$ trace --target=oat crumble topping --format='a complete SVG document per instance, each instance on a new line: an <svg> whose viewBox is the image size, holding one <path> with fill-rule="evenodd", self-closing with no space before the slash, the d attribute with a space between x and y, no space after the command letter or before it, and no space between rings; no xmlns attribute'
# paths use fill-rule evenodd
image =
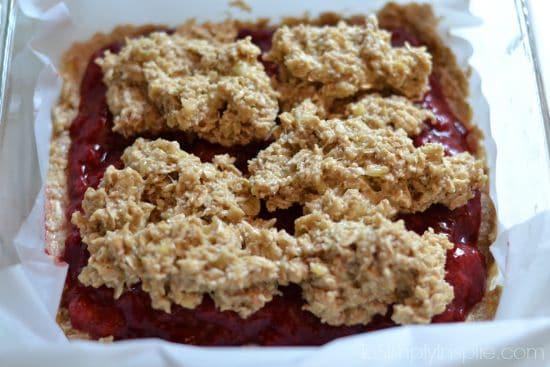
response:
<svg viewBox="0 0 550 367"><path fill-rule="evenodd" d="M373 219L372 225L351 221L332 222L326 215L315 213L299 218L296 222L297 236L310 270L308 280L302 283L303 296L306 301L306 308L324 321L332 325L349 325L367 323L377 314L385 314L389 305L393 305L392 320L401 324L430 322L431 317L444 311L446 306L453 298L454 294L451 286L443 280L446 250L453 247L445 235L434 234L430 229L421 236L406 230L402 221L392 222L379 216Z"/></svg>
<svg viewBox="0 0 550 367"><path fill-rule="evenodd" d="M443 148L440 144L426 144L417 148L402 129L394 130L388 128L372 129L360 118L323 120L317 114L318 108L308 99L298 107L280 116L281 126L276 132L277 139L250 162L252 193L259 198L266 199L268 209L287 208L296 203L304 204L317 198L330 188L342 194L349 189L355 189L365 196L366 205L376 204L385 199L397 210L403 212L415 212L424 210L434 203L441 203L453 209L464 204L475 195L473 190L483 188L486 180L482 162L465 152L454 156L445 156Z"/></svg>
<svg viewBox="0 0 550 367"><path fill-rule="evenodd" d="M294 283L301 287L306 309L330 325L368 324L375 315L392 311L392 319L398 324L425 323L444 310L455 294L445 279L445 252L453 246L446 236L427 231L421 236L405 228L403 221L393 221L398 213L421 212L437 202L453 209L465 204L487 182L483 161L465 153L447 157L441 144L428 144L416 148L411 140L434 115L413 102L426 93L432 58L424 47L391 47L389 32L379 29L375 17L369 17L363 27L341 23L336 26L280 26L273 38L273 48L265 58L279 64L279 77L270 80L257 58L261 51L247 39L234 41L236 32L232 23L197 25L190 21L173 34L157 33L129 40L117 55L109 52L96 61L103 69L108 103L114 117L114 130L127 137L179 130L225 146L246 144L254 140L275 140L248 163L249 176L242 175L229 155L216 155L210 164L181 149L177 141L137 139L123 154L124 169L108 168L97 190L89 187L82 202L82 210L72 217L91 255L79 278L84 285L113 287L117 298L128 288L139 283L150 294L153 308L170 312L172 304L194 309L208 293L220 310L233 310L245 319L279 294L278 287ZM275 220L258 219L262 199L269 211L301 204L305 214L296 220L294 235L275 228Z"/></svg>
<svg viewBox="0 0 550 367"><path fill-rule="evenodd" d="M126 149L122 157L125 166L134 170L143 178L145 189L142 199L156 206L152 214L154 219L167 219L176 214L194 215L206 219L216 216L228 222L235 223L247 217L252 217L258 214L260 206L259 199L251 195L249 182L233 164L235 159L227 155L216 155L211 163L201 163L199 158L180 149L178 143L161 139L150 141L139 138L134 144Z"/></svg>
<svg viewBox="0 0 550 367"><path fill-rule="evenodd" d="M260 54L259 48L251 43L249 38L228 43L221 42L214 38L208 39L189 38L183 33L169 34L158 32L145 37L129 39L119 53L106 52L105 56L97 60L104 73L104 81L107 86L107 100L114 117L114 130L128 137L141 134L172 130L180 130L192 132L211 142L229 146L268 138L275 125L274 121L278 112L277 94L272 87L262 65L257 59Z"/></svg>
<svg viewBox="0 0 550 367"><path fill-rule="evenodd" d="M395 129L401 128L406 131L409 136L413 136L419 134L425 122L429 120L435 121L435 117L431 111L424 109L418 107L409 100L403 97L393 95L389 97L384 97L376 93L372 93L364 96L356 102L347 105L345 111L345 116L355 117L359 118L372 128L381 128L390 125Z"/></svg>
<svg viewBox="0 0 550 367"><path fill-rule="evenodd" d="M290 84L301 84L301 82L322 84L320 92L324 97L342 98L349 97L361 91L390 90L412 99L420 99L428 87L428 77L431 71L431 57L424 47L391 47L391 33L378 28L376 17L372 16L367 18L364 26L354 26L341 22L336 26L314 26L301 24L293 27L284 26L277 29L273 37L273 46L266 58L283 66L282 72Z"/></svg>

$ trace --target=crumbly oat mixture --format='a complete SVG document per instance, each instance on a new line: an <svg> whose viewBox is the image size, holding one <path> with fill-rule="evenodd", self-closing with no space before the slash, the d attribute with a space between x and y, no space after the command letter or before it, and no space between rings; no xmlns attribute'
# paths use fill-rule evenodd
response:
<svg viewBox="0 0 550 367"><path fill-rule="evenodd" d="M189 38L185 35L189 32L170 35L161 32L134 39L129 39L118 54L106 52L105 56L97 60L104 73L104 81L108 87L107 100L114 117L114 130L126 136L172 130L181 130L195 133L208 141L228 146L266 139L274 127L278 109L277 94L273 89L261 63L257 59L261 51L247 39L224 44L215 38L207 39Z"/></svg>
<svg viewBox="0 0 550 367"><path fill-rule="evenodd" d="M364 195L360 193L357 189L348 189L342 195L337 191L329 188L324 194L315 199L304 204L304 211L306 214L318 212L328 215L332 220L338 222L343 220L361 222L366 224L370 224L378 220L377 218L381 215L386 218L392 218L397 214L397 210L390 204L389 200L384 199L375 205Z"/></svg>
<svg viewBox="0 0 550 367"><path fill-rule="evenodd" d="M216 155L211 163L202 163L199 158L180 149L176 141L137 139L123 154L124 169L108 168L98 188L86 191L81 211L72 215L91 256L78 278L84 285L113 287L116 297L137 282L150 294L154 308L170 312L172 303L194 309L208 293L219 309L236 311L242 318L251 315L277 295L279 286L295 283L302 288L305 308L330 325L364 324L390 308L395 323L427 323L453 299L453 288L444 280L445 253L453 246L446 237L429 230L420 236L406 229L402 221L392 221L398 213L419 212L438 202L452 209L462 205L487 184L483 162L467 153L447 157L439 143L415 147L411 139L434 114L413 103L425 93L432 60L424 48L391 48L389 33L379 29L375 18L368 18L364 27L339 24L335 27L303 25L278 28L268 59L279 64L279 77L270 81L257 59L260 50L247 39L234 42L235 29L231 22L198 26L190 21L171 35L160 33L129 40L118 55L108 53L98 61L104 72L109 106L114 116L114 130L128 137L174 129L195 133L208 141L228 146L272 138L276 139L248 163L249 177L242 176L229 155ZM273 221L257 219L262 199L269 210L303 204L304 215L295 222L295 235L275 229ZM274 124L281 104L280 125Z"/></svg>
<svg viewBox="0 0 550 367"><path fill-rule="evenodd" d="M306 302L306 308L324 321L332 325L349 325L367 323L377 314L385 314L389 305L393 305L392 320L399 324L418 323L428 323L434 315L441 313L454 296L452 287L444 281L444 267L446 250L453 247L445 235L438 235L429 230L421 236L406 230L402 221L392 222L380 216L375 217L371 226L353 221L332 222L326 215L315 213L302 217L296 221L296 232L303 256L310 268L309 279L302 284L303 296Z"/></svg>
<svg viewBox="0 0 550 367"><path fill-rule="evenodd" d="M142 195L144 201L151 203L155 206L151 217L156 220L167 219L177 214L194 215L202 218L209 219L215 216L228 222L235 223L258 214L260 206L259 199L251 195L249 181L243 177L240 171L233 165L234 159L227 155L221 155L215 156L211 163L202 163L198 157L181 150L178 143L161 139L150 141L139 138L134 144L126 149L122 157L125 166L137 172L142 179L145 190Z"/></svg>
<svg viewBox="0 0 550 367"><path fill-rule="evenodd" d="M384 127L390 125L395 129L404 129L410 137L419 134L424 123L429 120L435 121L435 117L431 111L419 108L409 100L403 97L393 95L389 97L384 97L376 93L371 94L367 94L356 102L348 104L345 109L345 115L358 118L365 122L368 126L374 129Z"/></svg>
<svg viewBox="0 0 550 367"><path fill-rule="evenodd" d="M403 212L415 212L424 210L434 203L441 203L453 209L464 204L475 195L473 190L482 188L486 182L483 163L466 152L453 156L445 156L442 145L436 144L427 144L417 148L402 129L394 130L388 128L372 129L359 118L322 120L317 114L317 108L311 101L307 100L298 107L280 116L281 126L276 133L277 139L250 162L252 193L259 198L266 199L268 209L287 208L296 203L305 204L316 199L331 188L340 194L349 189L355 189L365 196L366 205L378 204L385 199L397 210Z"/></svg>
<svg viewBox="0 0 550 367"><path fill-rule="evenodd" d="M428 87L428 77L431 71L431 57L424 47L418 48L409 46L392 48L390 33L378 28L376 17L368 17L364 26L354 26L341 22L336 26L322 26L298 25L293 27L283 26L276 31L273 38L273 46L266 58L283 66L283 75L289 83L299 85L303 82L321 84L320 92L324 97L341 98L352 96L361 91L374 90L390 90L412 99L420 99Z"/></svg>

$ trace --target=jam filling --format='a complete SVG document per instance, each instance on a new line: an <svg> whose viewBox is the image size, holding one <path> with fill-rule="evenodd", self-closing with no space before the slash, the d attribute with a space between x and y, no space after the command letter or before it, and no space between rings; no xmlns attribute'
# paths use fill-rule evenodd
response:
<svg viewBox="0 0 550 367"><path fill-rule="evenodd" d="M89 254L77 228L73 224L69 229L63 259L69 267L61 305L67 308L73 327L90 334L93 339L113 335L115 340L148 337L157 337L176 342L200 345L320 345L339 337L395 326L389 314L376 316L368 325L334 327L323 323L314 315L302 309L303 303L300 287L293 285L281 288L282 293L245 320L232 311L218 311L208 295L196 309L186 309L173 304L170 314L152 308L149 295L137 285L128 290L117 299L113 298L113 291L106 287L95 288L82 285L78 280L79 273L87 263ZM111 131L112 119L106 100L106 88L102 81L102 71L93 61L106 50L102 49L92 56L85 72L80 89L81 102L78 113L70 128L71 142L68 167L68 189L69 201L66 216L69 221L74 211L81 210L82 197L88 187L97 187L108 165L122 168L121 154L132 142ZM471 309L483 296L486 276L483 255L476 249L481 216L480 193L464 206L453 210L437 204L422 213L402 216L408 228L421 234L430 226L437 232L448 234L455 247L447 253L446 280L454 287L455 297L443 313L434 317L433 322L463 321ZM430 142L441 142L449 155L472 150L467 142L468 130L451 111L442 93L436 76L430 77L430 88L422 102L423 106L432 110L438 120L428 124L414 141L417 146ZM270 142L255 143L242 147L225 148L181 133L166 133L162 137L178 141L184 150L197 155L204 161L210 161L215 154L228 153L236 157L238 167L246 173L246 163ZM302 208L296 205L290 208L269 213L263 205L260 216L264 218L276 218L278 227L294 233L294 219L302 215ZM270 49L273 30L254 30L244 29L239 32L239 37L249 36L264 52ZM412 46L421 44L405 30L394 29L392 43L396 46L409 42ZM268 74L277 75L277 65L264 61ZM105 48L117 53L121 44L113 44Z"/></svg>

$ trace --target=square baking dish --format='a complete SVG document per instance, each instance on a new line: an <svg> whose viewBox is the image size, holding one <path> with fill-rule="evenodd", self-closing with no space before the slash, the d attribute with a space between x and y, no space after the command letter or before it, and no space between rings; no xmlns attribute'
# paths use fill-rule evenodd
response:
<svg viewBox="0 0 550 367"><path fill-rule="evenodd" d="M471 89L480 88L489 105L490 118L490 134L496 147L496 168L491 172L492 194L498 206L498 217L502 228L508 228L550 209L550 173L548 141L549 134L548 115L538 62L534 55L528 8L523 0L499 3L498 17L494 11L495 2L474 1L470 3L471 12L480 18L479 25L457 30L453 34L466 38L473 46L473 55L469 62L476 72L471 80ZM42 36L36 32L43 23L62 16L64 10L71 13L82 31L74 39L82 39L96 31L107 31L114 24L131 22L124 10L131 1L113 3L105 0L92 2L66 1L65 8L53 7L55 1L22 1L4 0L1 9L2 32L0 102L0 241L0 269L19 263L21 255L14 249L13 242L19 228L30 212L43 183L47 167L38 157L48 156L48 146L35 145L35 134L48 134L50 129L35 125L37 105L43 102L33 94L36 83L44 77L42 61L44 57L35 41ZM185 3L193 10L160 15L149 7L168 5L170 0L153 3L136 3L138 17L131 18L132 23L162 23L173 24L189 17L189 13L203 19L223 17L229 8L233 16L247 19L268 16L273 10L271 3L248 1L255 13L250 14L227 7L226 1L215 1L210 4ZM277 14L301 15L303 10L315 8L314 14L322 10L331 10L355 13L366 11L357 1L345 1L336 5L331 1L308 2L298 5L289 0L278 3ZM462 1L445 1L449 13L459 15ZM102 27L96 28L93 20L103 15ZM69 44L59 44L59 49L66 49ZM108 14L103 14L101 9L109 8ZM34 45L34 52L28 48L29 43Z"/></svg>

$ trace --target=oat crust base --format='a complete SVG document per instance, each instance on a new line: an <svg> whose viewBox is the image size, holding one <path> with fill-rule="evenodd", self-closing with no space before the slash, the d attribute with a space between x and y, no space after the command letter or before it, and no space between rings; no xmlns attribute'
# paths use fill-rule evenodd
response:
<svg viewBox="0 0 550 367"><path fill-rule="evenodd" d="M67 225L65 217L67 181L66 172L70 144L69 129L71 123L78 113L80 82L90 57L97 50L113 42L122 41L126 38L164 28L157 25L132 26L126 25L117 27L110 33L97 33L87 41L73 44L67 51L61 61L59 70L64 81L59 100L52 113L53 129L50 151L50 162L46 192L46 249L49 254L59 257L63 254ZM402 27L426 44L433 57L433 66L435 74L440 78L443 93L449 102L453 111L473 133L470 134L471 142L478 147L478 157L484 157L481 131L471 122L472 111L467 102L469 88L467 74L459 67L451 50L445 46L436 31L437 21L429 5L412 4L403 6L389 4L378 13L379 24L383 27ZM487 291L483 299L468 316L467 321L490 320L495 315L502 288L493 284L498 272L495 262L489 251L489 247L496 237L497 224L495 207L489 195L489 185L482 191L482 216L478 246L488 261ZM57 315L57 322L69 339L90 339L89 335L72 327L67 310L61 307ZM304 22L315 24L335 24L342 17L333 13L326 13L316 19L288 18L283 22L289 24ZM253 23L236 22L236 26L246 26L250 28L265 28L269 21L264 19ZM364 16L357 16L346 19L351 23L363 22Z"/></svg>

